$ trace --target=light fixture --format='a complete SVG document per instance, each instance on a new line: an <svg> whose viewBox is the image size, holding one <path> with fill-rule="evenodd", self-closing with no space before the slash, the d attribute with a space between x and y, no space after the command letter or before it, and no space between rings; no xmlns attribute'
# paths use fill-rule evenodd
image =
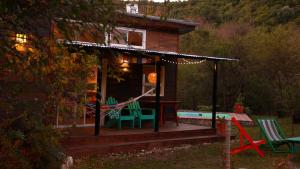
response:
<svg viewBox="0 0 300 169"><path fill-rule="evenodd" d="M122 71L127 72L129 72L129 69L127 68L122 68Z"/></svg>
<svg viewBox="0 0 300 169"><path fill-rule="evenodd" d="M121 55L121 66L120 66L122 70L122 71L127 72L129 71L129 61L128 57L123 55L122 57Z"/></svg>
<svg viewBox="0 0 300 169"><path fill-rule="evenodd" d="M127 57L125 56L123 56L123 63L129 63L129 61Z"/></svg>
<svg viewBox="0 0 300 169"><path fill-rule="evenodd" d="M17 33L16 36L15 42L16 41L15 47L17 51L21 52L25 52L27 50L25 46L25 45L27 42L27 35L25 34L21 34Z"/></svg>
<svg viewBox="0 0 300 169"><path fill-rule="evenodd" d="M16 36L16 42L20 44L23 44L27 42L27 35L25 34L21 34L17 33Z"/></svg>
<svg viewBox="0 0 300 169"><path fill-rule="evenodd" d="M147 77L149 82L152 84L155 84L157 80L157 74L153 72L151 73L149 73Z"/></svg>

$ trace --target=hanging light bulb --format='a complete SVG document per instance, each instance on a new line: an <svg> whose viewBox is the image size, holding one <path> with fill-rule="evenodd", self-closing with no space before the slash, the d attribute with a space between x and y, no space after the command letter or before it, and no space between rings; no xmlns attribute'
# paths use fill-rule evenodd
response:
<svg viewBox="0 0 300 169"><path fill-rule="evenodd" d="M157 74L153 72L151 73L149 73L147 77L149 82L152 84L155 84L157 80Z"/></svg>

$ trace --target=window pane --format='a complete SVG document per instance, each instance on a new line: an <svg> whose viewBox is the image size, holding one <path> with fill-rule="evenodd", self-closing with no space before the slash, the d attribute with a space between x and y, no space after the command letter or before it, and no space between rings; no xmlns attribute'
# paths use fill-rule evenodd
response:
<svg viewBox="0 0 300 169"><path fill-rule="evenodd" d="M116 31L115 29L111 35L111 42L109 43L115 44L119 44L126 45L127 43L126 44L127 38L127 32L126 30L118 29Z"/></svg>
<svg viewBox="0 0 300 169"><path fill-rule="evenodd" d="M128 45L141 46L143 46L143 34L144 33L140 32L129 31L128 34Z"/></svg>

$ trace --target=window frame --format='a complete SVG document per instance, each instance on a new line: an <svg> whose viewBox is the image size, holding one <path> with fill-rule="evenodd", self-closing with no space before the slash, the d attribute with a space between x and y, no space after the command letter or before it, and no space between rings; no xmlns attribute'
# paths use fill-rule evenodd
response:
<svg viewBox="0 0 300 169"><path fill-rule="evenodd" d="M126 31L126 44L123 44L111 43L112 41L112 32L108 33L107 32L105 36L106 42L109 46L124 47L131 47L141 49L146 49L146 30L144 29L140 29L125 27L117 27L113 30L119 30ZM128 43L128 32L130 32L131 31L141 33L142 33L142 46L130 45Z"/></svg>
<svg viewBox="0 0 300 169"><path fill-rule="evenodd" d="M162 96L162 98L165 94L165 70L166 72L165 66L161 66L161 72L160 76L161 74L160 89L160 96ZM143 87L147 84L145 84L146 82L146 78L147 78L144 73L144 69L142 72L142 94L143 94L148 91L145 91L145 87ZM156 96L155 92L152 94L147 94L144 96L150 97L154 97ZM143 65L143 70L145 66L146 67L153 67L155 71L155 65Z"/></svg>

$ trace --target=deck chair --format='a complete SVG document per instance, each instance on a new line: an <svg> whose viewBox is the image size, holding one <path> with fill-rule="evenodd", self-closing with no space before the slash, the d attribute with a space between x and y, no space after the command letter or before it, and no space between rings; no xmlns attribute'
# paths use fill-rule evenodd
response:
<svg viewBox="0 0 300 169"><path fill-rule="evenodd" d="M268 145L272 150L274 152L293 152L293 148L289 139L293 139L291 138L287 138L278 123L274 118L258 118L257 121L260 128L264 137L267 141ZM279 150L279 147L283 145L287 145L288 146L288 150Z"/></svg>
<svg viewBox="0 0 300 169"><path fill-rule="evenodd" d="M249 149L253 149L261 156L259 157L263 157L265 156L263 152L259 149L259 146L263 144L266 144L265 140L260 140L254 141L248 134L236 119L237 118L233 117L232 118L231 120L234 125L238 128L240 136L240 146L237 148L232 149L230 153L233 155ZM245 138L248 143L246 145L244 140Z"/></svg>
<svg viewBox="0 0 300 169"><path fill-rule="evenodd" d="M131 114L135 114L137 118L139 126L139 128L142 128L142 121L149 120L153 121L152 122L152 125L154 128L155 124L155 110L150 108L141 108L139 103L138 101L134 101L134 102L128 104L128 109Z"/></svg>
<svg viewBox="0 0 300 169"><path fill-rule="evenodd" d="M110 110L108 111L110 119L108 123L113 123L115 120L117 123L117 125L120 130L122 127L122 121L131 121L131 128L134 128L134 125L135 115L130 113L129 111L129 114L125 114L124 111L116 110ZM106 104L109 105L113 105L118 104L117 100L116 99L112 97L108 97ZM112 124L108 124L108 126L112 126Z"/></svg>

